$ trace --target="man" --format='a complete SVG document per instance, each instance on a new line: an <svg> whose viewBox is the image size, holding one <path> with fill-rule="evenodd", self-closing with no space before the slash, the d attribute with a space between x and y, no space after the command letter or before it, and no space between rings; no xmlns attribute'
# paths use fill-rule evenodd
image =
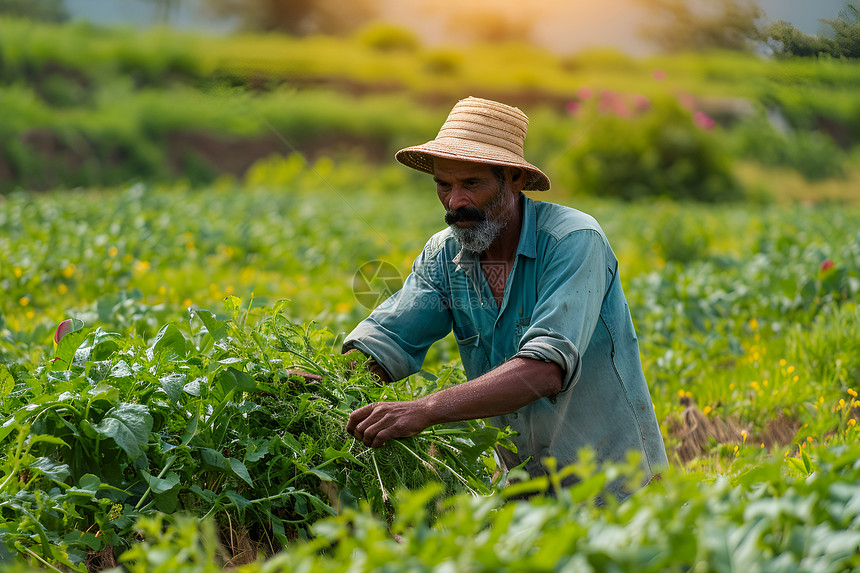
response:
<svg viewBox="0 0 860 573"><path fill-rule="evenodd" d="M449 228L433 236L416 260L403 288L383 303L345 338L344 350L357 349L371 358L371 369L387 382L399 380L419 370L430 344L454 331L468 381L413 401L373 403L352 412L346 430L369 447L378 447L393 439L411 436L434 424L489 417L494 426L516 429L517 454L501 448L499 454L508 469L522 464L533 477L545 473L541 460L553 456L560 467L575 461L580 448L592 447L599 460L623 461L630 450L640 453L646 483L668 460L641 366L635 332L619 279L617 261L597 221L582 212L555 204L531 201L521 191L549 189L548 176L524 159L523 146L529 120L519 109L492 101L472 97L457 102L434 141L397 152L398 162L433 175ZM614 493L622 499L629 493L616 483Z"/></svg>

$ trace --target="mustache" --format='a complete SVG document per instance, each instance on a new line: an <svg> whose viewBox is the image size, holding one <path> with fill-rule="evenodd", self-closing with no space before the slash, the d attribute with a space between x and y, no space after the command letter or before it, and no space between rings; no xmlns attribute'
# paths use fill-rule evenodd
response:
<svg viewBox="0 0 860 573"><path fill-rule="evenodd" d="M469 222L467 221L484 222L487 218L485 213L475 207L469 206L454 210L447 210L445 216L445 222L449 225L459 222Z"/></svg>

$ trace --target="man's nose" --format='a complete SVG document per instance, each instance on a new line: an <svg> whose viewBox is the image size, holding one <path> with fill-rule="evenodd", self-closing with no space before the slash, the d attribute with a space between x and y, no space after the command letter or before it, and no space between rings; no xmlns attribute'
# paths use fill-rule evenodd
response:
<svg viewBox="0 0 860 573"><path fill-rule="evenodd" d="M451 190L448 201L448 210L456 210L471 205L470 199L465 189L459 185L454 185Z"/></svg>

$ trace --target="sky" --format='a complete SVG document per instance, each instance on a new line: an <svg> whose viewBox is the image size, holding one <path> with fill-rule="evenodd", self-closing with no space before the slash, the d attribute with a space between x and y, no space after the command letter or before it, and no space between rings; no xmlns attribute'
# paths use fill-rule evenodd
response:
<svg viewBox="0 0 860 573"><path fill-rule="evenodd" d="M552 16L541 19L535 27L535 37L540 44L561 53L571 53L584 49L599 47L613 47L633 55L643 55L651 52L651 47L639 37L639 29L648 16L647 11L633 0L603 0L598 3L588 0L544 0L539 3L528 3L511 0L470 0L469 7L483 4L516 14L518 10L540 10L540 6L552 6ZM156 23L155 2L144 0L66 0L66 5L73 17L104 24L124 24L146 26ZM814 34L822 31L821 18L834 18L845 4L845 0L755 0L765 12L767 20L787 20L806 33ZM439 44L444 36L445 22L441 16L420 8L427 5L427 0L380 0L387 20L417 30L420 37L428 45ZM169 22L176 28L225 33L235 29L235 22L202 16L199 8L206 0L179 0ZM464 0L430 0L436 5L442 5L455 10Z"/></svg>

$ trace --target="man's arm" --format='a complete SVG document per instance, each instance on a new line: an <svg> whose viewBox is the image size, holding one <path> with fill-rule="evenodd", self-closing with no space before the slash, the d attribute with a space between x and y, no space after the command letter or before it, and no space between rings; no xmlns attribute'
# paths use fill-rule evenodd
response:
<svg viewBox="0 0 860 573"><path fill-rule="evenodd" d="M555 395L561 390L564 373L557 364L524 358L514 358L482 376L413 401L373 403L354 411L349 418L347 429L356 439L371 447L379 447L391 439L413 436L428 427L442 423L497 416L513 412L541 398Z"/></svg>

